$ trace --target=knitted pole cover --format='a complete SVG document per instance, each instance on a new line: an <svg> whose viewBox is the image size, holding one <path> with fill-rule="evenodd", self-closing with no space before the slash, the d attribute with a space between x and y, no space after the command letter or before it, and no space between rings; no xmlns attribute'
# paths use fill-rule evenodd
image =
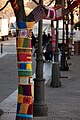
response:
<svg viewBox="0 0 80 120"><path fill-rule="evenodd" d="M17 35L16 42L17 54L17 58L18 74L18 92L17 107L16 120L24 120L22 119L28 120L32 120L33 116L33 86L32 82L33 84L32 79L32 47L31 43L33 42L31 42L32 38L31 40L32 34L32 28L34 24L34 22L24 22L21 21L17 22Z"/></svg>

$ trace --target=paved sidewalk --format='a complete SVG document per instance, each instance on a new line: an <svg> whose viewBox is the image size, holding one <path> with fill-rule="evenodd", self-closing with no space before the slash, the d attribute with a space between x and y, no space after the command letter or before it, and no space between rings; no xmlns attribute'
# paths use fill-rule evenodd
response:
<svg viewBox="0 0 80 120"><path fill-rule="evenodd" d="M80 56L72 56L71 60L72 64L72 65L68 66L70 67L70 70L66 72L61 72L61 76L60 80L62 85L62 87L57 88L53 88L50 86L51 78L51 64L48 63L44 64L44 77L46 80L46 85L45 83L46 90L45 92L46 100L48 108L48 116L46 117L34 117L33 120L80 120ZM4 112L4 113L1 117L0 115L0 120L15 120L16 115L16 111L17 93L17 89L16 91L17 85L17 78L15 66L15 57L16 49L15 45L16 43L15 38L9 38L9 40L7 41L0 41L0 44L2 44L4 45L3 54L0 54L0 91L1 89L0 96L0 110L1 108ZM80 36L80 31L76 31L76 33L74 36L73 40L79 40ZM11 84L10 91L8 90L9 88L8 84ZM4 84L4 78L6 82L4 87L2 84ZM11 77L10 74L14 75L16 77ZM11 81L11 82L8 81L9 77ZM7 90L9 91L8 95L6 91ZM8 97L6 99L6 93ZM0 47L0 51L1 53L1 49ZM1 82L1 78L2 80L2 83ZM1 70L5 69L4 70L4 71ZM15 91L12 90L15 89ZM9 55L6 54L8 53ZM4 96L3 94L4 91ZM9 58L11 59L8 59ZM14 64L11 64L12 63ZM12 68L14 69L11 69ZM16 74L13 74L14 73ZM6 86L8 87L5 87Z"/></svg>
<svg viewBox="0 0 80 120"><path fill-rule="evenodd" d="M60 79L62 86L58 88L54 88L50 86L51 78L51 73L52 67L51 63L45 63L44 66L44 78L46 79L46 83L45 85L46 89L45 93L47 106L48 106L48 116L44 117L34 117L33 120L80 120L80 55L72 56L71 57L71 61L72 65L69 66L70 70L68 71L61 71L61 77ZM17 83L16 72L14 61L15 59L15 55L17 55L13 53L16 51L12 52L8 56L7 53L0 54L0 78L4 79L5 76L5 80L10 78L10 80L14 81L13 85ZM17 90L16 90L13 92L12 86L11 88L12 92L10 91L12 94L9 93L7 98L3 100L1 100L0 105L0 110L1 108L4 112L4 114L0 116L0 120L15 120L16 115L16 111L17 95ZM13 77L9 76L9 71L13 76L13 73L15 73L15 77ZM5 96L6 94L6 87L2 86L3 93L4 89L5 87ZM1 94L4 94L2 93L0 93L0 100L1 98ZM13 44L12 40L10 44L10 45ZM1 85L1 81L0 79L0 83ZM7 84L6 82L7 86L9 83ZM17 86L14 87L17 88ZM1 71L4 70L3 72ZM6 72L6 76L5 74ZM11 59L8 59L9 58ZM11 64L12 63L14 64ZM14 69L11 69L12 68Z"/></svg>
<svg viewBox="0 0 80 120"><path fill-rule="evenodd" d="M17 67L16 58L16 54L7 54L3 53L1 54L0 55L0 110L1 108L4 112L4 113L0 118L1 119L6 120L4 119L8 120L7 119L9 120L7 117L7 115L12 115L16 113L16 109L17 97L17 90L14 89L17 89L18 82L17 73ZM44 63L44 68L43 73L45 80L46 78L46 83L49 78L50 80L51 72L51 68L52 64L50 63ZM35 71L33 69L33 75ZM34 67L35 65L35 61L33 66ZM50 72L48 75L49 70ZM34 74L33 77L34 79ZM5 116L6 118L4 118ZM48 71L45 71L46 70ZM13 91L14 90L16 91Z"/></svg>
<svg viewBox="0 0 80 120"><path fill-rule="evenodd" d="M16 54L16 37L9 37L8 40L4 41L0 41L0 54L2 51L2 54L8 54L6 53L11 54ZM1 47L2 44L2 49ZM1 53L0 55L1 57Z"/></svg>
<svg viewBox="0 0 80 120"><path fill-rule="evenodd" d="M48 116L46 117L37 117L35 118L34 116L33 120L80 120L80 56L72 56L71 59L72 65L68 66L70 67L70 70L68 71L61 71L61 77L63 78L60 78L62 86L63 87L55 88L51 87L50 84L51 81L50 76L52 76L48 73L52 72L50 70L51 68L51 64L50 63L46 63L44 67L46 69L44 72L45 76L44 77L50 80L46 83L45 88L46 86L45 97L46 95L46 100L48 108ZM10 96L0 103L0 109L3 109L4 113L0 118L0 120L15 120L16 112L17 90L15 92L10 95ZM46 72L46 70L47 70L49 71ZM48 69L46 68L50 68L50 69ZM65 77L67 76L68 78Z"/></svg>

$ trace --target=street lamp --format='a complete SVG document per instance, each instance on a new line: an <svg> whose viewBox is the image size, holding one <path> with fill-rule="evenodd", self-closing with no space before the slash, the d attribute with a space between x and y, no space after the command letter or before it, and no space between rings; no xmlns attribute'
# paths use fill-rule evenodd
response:
<svg viewBox="0 0 80 120"><path fill-rule="evenodd" d="M66 60L65 47L64 34L64 28L65 30L64 25L65 20L64 15L63 15L63 36L62 45L62 49L61 53L62 51L61 56L61 63L60 70L65 71L69 70L69 68ZM64 14L64 12L65 0L62 0L62 4L63 14Z"/></svg>
<svg viewBox="0 0 80 120"><path fill-rule="evenodd" d="M53 87L60 87L61 86L60 77L59 63L59 56L58 43L58 30L59 24L58 26L59 22L57 19L56 24L56 45L54 55L54 63L52 63L52 79L50 85ZM54 26L53 25L53 21L51 21L51 29L55 29L53 28ZM61 3L60 2L59 0L56 0L56 5ZM52 32L52 34L53 34L53 33Z"/></svg>
<svg viewBox="0 0 80 120"><path fill-rule="evenodd" d="M34 98L33 111L33 115L36 116L46 116L47 114L47 109L48 111L47 106L47 105L45 101L45 94L44 96L45 90L45 79L43 77L43 59L42 44L42 20L40 20L38 24L38 46L36 58L36 78L34 78ZM39 4L42 4L44 2L41 0L39 0Z"/></svg>
<svg viewBox="0 0 80 120"><path fill-rule="evenodd" d="M52 64L52 79L50 85L50 86L55 87L60 87L61 86L60 77L59 63L59 57L58 44L58 21L57 19L56 26L56 45L54 55L54 62ZM53 32L54 26L53 25L53 21L51 21L51 29ZM52 32L52 37L54 33ZM53 37L52 38L53 40Z"/></svg>

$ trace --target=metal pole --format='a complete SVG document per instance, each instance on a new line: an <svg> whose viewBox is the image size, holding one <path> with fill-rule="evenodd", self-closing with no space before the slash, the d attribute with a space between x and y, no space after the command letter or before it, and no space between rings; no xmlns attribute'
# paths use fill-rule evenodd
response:
<svg viewBox="0 0 80 120"><path fill-rule="evenodd" d="M65 30L64 26L64 22L65 20L63 15L63 35L62 48L61 61L61 63L60 70L65 71L69 70L69 68L66 60L65 47L65 43L64 38L65 40L64 35L64 28ZM62 9L63 7L63 12L64 14L64 10L65 0L63 0Z"/></svg>
<svg viewBox="0 0 80 120"><path fill-rule="evenodd" d="M1 44L1 53L3 53L3 44Z"/></svg>
<svg viewBox="0 0 80 120"><path fill-rule="evenodd" d="M58 44L58 28L59 24L58 26L59 22L57 19L56 24L56 47L54 55L54 62L59 62L59 57Z"/></svg>
<svg viewBox="0 0 80 120"><path fill-rule="evenodd" d="M34 97L33 112L34 117L35 116L40 116L38 117L43 116L47 116L47 112L48 110L47 105L45 101L45 79L43 77L43 59L42 44L42 20L40 20L38 26L39 26L38 29L38 47L36 59L36 78L34 80ZM40 0L39 3L42 4L42 0Z"/></svg>
<svg viewBox="0 0 80 120"><path fill-rule="evenodd" d="M55 87L60 87L61 86L60 77L59 63L59 59L58 56L59 58L58 47L58 22L57 20L56 31L57 31L56 34L56 46L54 56L54 62L52 62L52 79L50 85L50 86ZM53 25L53 21L51 21L51 31L53 31L54 27ZM52 37L54 33L52 32ZM52 38L53 40L53 37Z"/></svg>
<svg viewBox="0 0 80 120"><path fill-rule="evenodd" d="M79 5L79 14L78 14L79 16L78 19L80 23L80 3Z"/></svg>
<svg viewBox="0 0 80 120"><path fill-rule="evenodd" d="M71 11L71 36L70 34L71 42L71 46L73 42L73 30L74 20L73 11Z"/></svg>
<svg viewBox="0 0 80 120"><path fill-rule="evenodd" d="M63 39L62 44L62 48L61 61L61 65L60 70L65 70L65 63L66 57L65 52L64 39L64 16L63 19Z"/></svg>
<svg viewBox="0 0 80 120"><path fill-rule="evenodd" d="M69 15L67 13L66 18L66 39L67 51L67 59L70 59L69 48L69 36L68 32L69 32L68 26L69 22ZM67 8L69 6L70 2L70 0L68 0L67 3Z"/></svg>
<svg viewBox="0 0 80 120"><path fill-rule="evenodd" d="M67 14L66 17L66 39L67 51L67 59L70 59L69 52L69 41L68 34L68 30L69 18Z"/></svg>

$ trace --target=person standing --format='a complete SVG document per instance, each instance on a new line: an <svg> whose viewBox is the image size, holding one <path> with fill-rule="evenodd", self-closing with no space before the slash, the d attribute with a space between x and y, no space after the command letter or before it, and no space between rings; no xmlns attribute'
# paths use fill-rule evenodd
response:
<svg viewBox="0 0 80 120"><path fill-rule="evenodd" d="M32 31L32 47L36 48L35 47L36 41L36 37L34 35Z"/></svg>
<svg viewBox="0 0 80 120"><path fill-rule="evenodd" d="M47 38L47 44L49 42L51 38L50 33L48 33Z"/></svg>
<svg viewBox="0 0 80 120"><path fill-rule="evenodd" d="M46 48L45 60L48 60L49 62L52 61L52 41L50 39L49 41Z"/></svg>
<svg viewBox="0 0 80 120"><path fill-rule="evenodd" d="M44 32L42 36L42 42L43 50L46 46L47 42L47 36L45 32Z"/></svg>

